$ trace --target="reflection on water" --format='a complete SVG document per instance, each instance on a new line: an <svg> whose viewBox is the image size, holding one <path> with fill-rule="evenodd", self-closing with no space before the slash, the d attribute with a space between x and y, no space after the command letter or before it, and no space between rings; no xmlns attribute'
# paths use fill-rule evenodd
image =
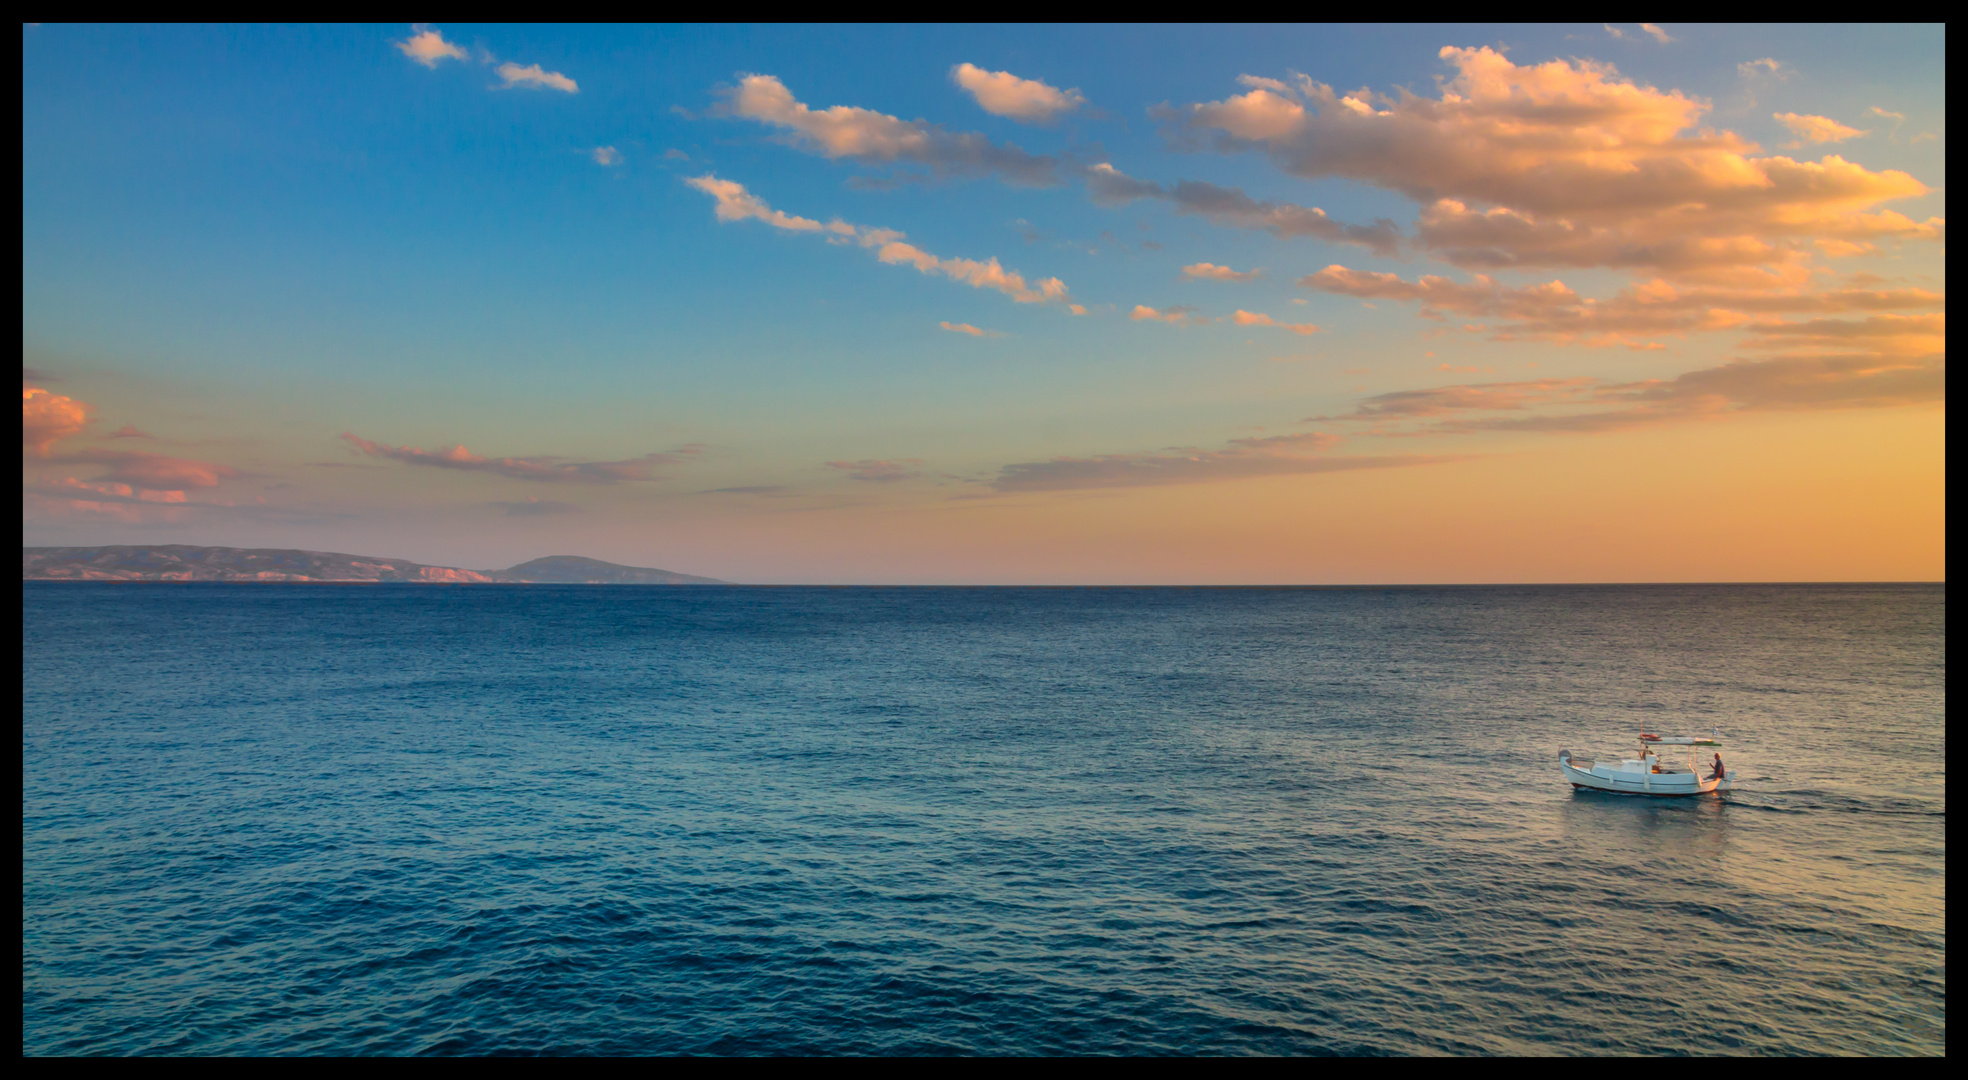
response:
<svg viewBox="0 0 1968 1080"><path fill-rule="evenodd" d="M23 849L24 1050L30 1053L977 1052L1945 1053L1944 588L1934 586L1319 590L109 587L24 588ZM1555 753L1614 754L1639 731L1720 727L1738 786L1729 795L1655 800L1570 790Z"/></svg>

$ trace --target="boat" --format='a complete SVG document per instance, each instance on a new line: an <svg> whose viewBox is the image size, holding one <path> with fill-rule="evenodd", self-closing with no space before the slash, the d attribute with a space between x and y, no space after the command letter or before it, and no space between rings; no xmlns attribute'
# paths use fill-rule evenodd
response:
<svg viewBox="0 0 1968 1080"><path fill-rule="evenodd" d="M1669 736L1641 733L1637 754L1612 761L1576 759L1570 750L1562 750L1558 756L1562 772L1575 790L1583 788L1627 794L1674 797L1730 790L1736 771L1728 770L1718 777L1696 761L1696 748L1720 746L1720 737ZM1664 751L1674 760L1662 761Z"/></svg>

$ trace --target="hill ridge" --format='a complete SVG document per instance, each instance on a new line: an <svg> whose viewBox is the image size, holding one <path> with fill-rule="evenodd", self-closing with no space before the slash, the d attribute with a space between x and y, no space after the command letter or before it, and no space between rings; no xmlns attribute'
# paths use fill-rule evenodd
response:
<svg viewBox="0 0 1968 1080"><path fill-rule="evenodd" d="M582 584L727 584L716 579L658 569L610 563L581 556L546 556L503 570L477 570L417 563L406 559L299 549L247 548L166 544L23 547L23 580L166 582L170 581L375 583L396 582L467 584L531 583Z"/></svg>

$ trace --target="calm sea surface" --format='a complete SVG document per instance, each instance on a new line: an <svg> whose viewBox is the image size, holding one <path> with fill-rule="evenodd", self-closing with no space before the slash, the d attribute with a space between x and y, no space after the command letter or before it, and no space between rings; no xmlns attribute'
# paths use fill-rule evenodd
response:
<svg viewBox="0 0 1968 1080"><path fill-rule="evenodd" d="M23 1050L47 1053L1945 1053L1945 586L1137 590L28 584L24 586ZM1717 726L1739 782L1731 795L1669 801L1573 792L1556 771L1558 749L1611 754L1643 730L1705 732Z"/></svg>

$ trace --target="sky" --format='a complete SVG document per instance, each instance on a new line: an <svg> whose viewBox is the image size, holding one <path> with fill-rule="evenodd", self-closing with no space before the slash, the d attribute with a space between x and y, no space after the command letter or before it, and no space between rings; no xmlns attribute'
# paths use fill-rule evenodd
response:
<svg viewBox="0 0 1968 1080"><path fill-rule="evenodd" d="M564 553L744 582L850 584L1310 584L1495 582L1945 580L1945 27L1484 26L1400 27L72 27L23 27L24 545L199 544L340 551L483 569Z"/></svg>

